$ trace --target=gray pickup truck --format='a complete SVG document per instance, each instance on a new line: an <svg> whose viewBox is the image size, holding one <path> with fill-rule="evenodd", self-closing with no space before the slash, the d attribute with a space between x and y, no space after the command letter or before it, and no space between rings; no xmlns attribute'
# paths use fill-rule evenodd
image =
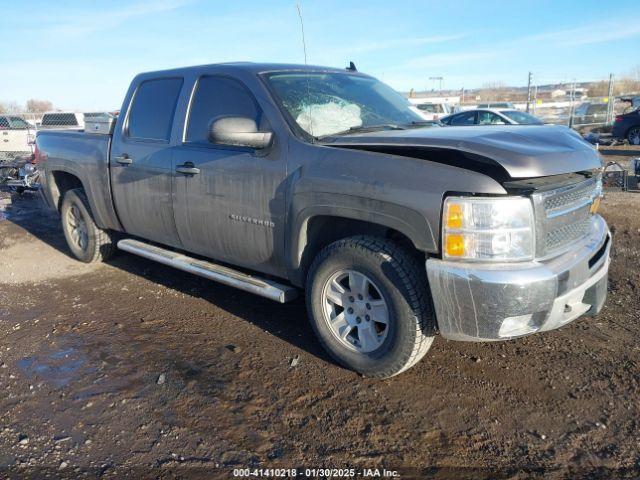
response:
<svg viewBox="0 0 640 480"><path fill-rule="evenodd" d="M555 329L583 315L595 315L605 303L611 239L606 223L596 212L602 192L602 163L598 153L567 127L553 126L442 127L423 120L401 95L377 80L354 70L292 65L237 63L184 68L138 75L131 84L116 122L108 127L88 126L85 131L40 131L37 136L37 158L47 203L59 211L70 251L83 262L105 261L116 248L284 303L304 289L311 324L322 345L340 363L367 376L388 377L406 370L423 358L438 333L449 340L497 341Z"/></svg>

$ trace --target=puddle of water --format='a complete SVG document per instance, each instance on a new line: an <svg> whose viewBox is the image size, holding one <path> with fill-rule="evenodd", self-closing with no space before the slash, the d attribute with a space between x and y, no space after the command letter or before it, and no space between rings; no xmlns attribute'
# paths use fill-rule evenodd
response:
<svg viewBox="0 0 640 480"><path fill-rule="evenodd" d="M87 359L86 355L74 347L69 347L61 349L44 352L40 355L22 358L16 362L18 368L23 371L25 375L35 377L46 381L59 388L64 387L77 380L79 380L87 373L91 371L95 371L95 368L87 365Z"/></svg>

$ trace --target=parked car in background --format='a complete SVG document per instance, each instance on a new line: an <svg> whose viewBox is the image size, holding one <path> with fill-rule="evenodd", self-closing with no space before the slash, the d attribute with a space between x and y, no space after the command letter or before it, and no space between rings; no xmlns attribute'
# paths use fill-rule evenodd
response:
<svg viewBox="0 0 640 480"><path fill-rule="evenodd" d="M612 136L619 140L627 140L630 145L636 146L640 145L640 108L621 115L616 115L612 130Z"/></svg>
<svg viewBox="0 0 640 480"><path fill-rule="evenodd" d="M634 96L620 97L619 99L621 102L625 102L629 104L626 108L625 110L629 110L630 111L640 108L640 95L638 95ZM626 111L624 112L627 113Z"/></svg>
<svg viewBox="0 0 640 480"><path fill-rule="evenodd" d="M489 109L487 108L496 109L510 109L515 110L515 106L510 102L490 102L488 103L482 103L477 105L478 110L479 109Z"/></svg>
<svg viewBox="0 0 640 480"><path fill-rule="evenodd" d="M573 125L580 125L591 124L606 123L607 120L608 104L603 102L596 103L590 102L583 102L574 110L573 119Z"/></svg>
<svg viewBox="0 0 640 480"><path fill-rule="evenodd" d="M522 111L511 109L476 109L462 112L442 118L441 122L446 125L453 126L492 125L543 125L542 121L534 116Z"/></svg>
<svg viewBox="0 0 640 480"><path fill-rule="evenodd" d="M409 100L416 112L426 120L437 120L446 116L450 114L451 112L449 108L445 103L425 102L421 102L419 98L411 98Z"/></svg>
<svg viewBox="0 0 640 480"><path fill-rule="evenodd" d="M15 115L0 115L0 161L13 159L20 156L32 153L32 145L35 139L35 128L23 118Z"/></svg>

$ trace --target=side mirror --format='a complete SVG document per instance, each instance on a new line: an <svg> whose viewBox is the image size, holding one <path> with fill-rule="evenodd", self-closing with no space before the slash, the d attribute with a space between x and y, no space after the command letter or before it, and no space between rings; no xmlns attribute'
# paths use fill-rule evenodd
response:
<svg viewBox="0 0 640 480"><path fill-rule="evenodd" d="M243 117L221 117L212 121L209 131L209 142L216 144L242 146L260 149L267 148L272 142L272 132L259 132L255 121L251 119Z"/></svg>

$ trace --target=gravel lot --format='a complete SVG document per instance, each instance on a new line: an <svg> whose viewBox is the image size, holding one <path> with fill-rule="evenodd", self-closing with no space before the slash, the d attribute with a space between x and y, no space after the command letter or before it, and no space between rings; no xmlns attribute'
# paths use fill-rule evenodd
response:
<svg viewBox="0 0 640 480"><path fill-rule="evenodd" d="M557 331L513 341L488 344L455 343L438 338L428 356L409 372L384 382L364 379L331 363L314 339L302 302L281 305L122 253L105 265L86 266L70 259L56 216L42 209L35 194L12 198L0 193L0 402L0 468L15 475L121 478L231 477L233 467L385 467L403 470L402 478L590 478L638 478L640 474L640 353L638 320L640 277L640 194L622 193L608 195L602 209L615 235L608 302L598 318L579 320Z"/></svg>

